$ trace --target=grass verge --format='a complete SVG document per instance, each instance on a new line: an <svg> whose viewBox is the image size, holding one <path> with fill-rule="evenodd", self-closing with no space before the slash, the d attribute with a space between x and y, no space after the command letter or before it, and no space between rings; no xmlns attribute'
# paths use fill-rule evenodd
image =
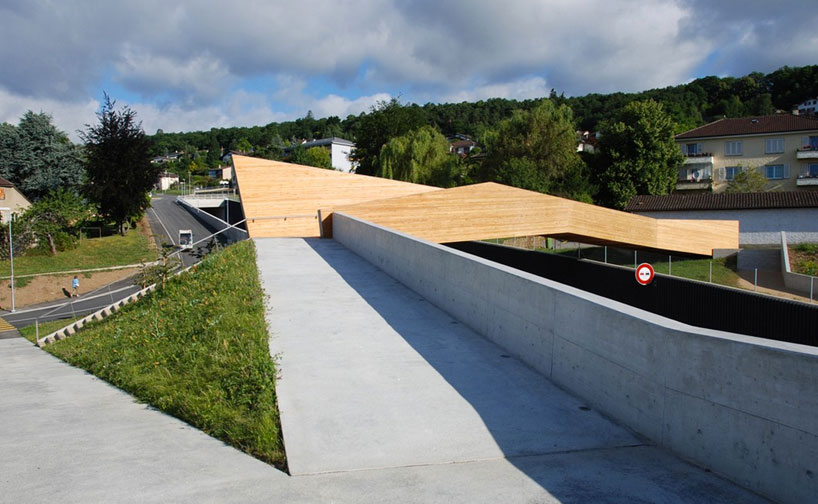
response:
<svg viewBox="0 0 818 504"><path fill-rule="evenodd" d="M69 318L39 323L39 336L42 337L52 332L63 328L79 319L79 318ZM20 334L32 343L36 343L37 328L34 323L19 330Z"/></svg>
<svg viewBox="0 0 818 504"><path fill-rule="evenodd" d="M286 462L281 437L275 391L276 369L269 353L263 293L256 268L254 247L252 241L245 241L208 256L197 268L170 280L164 289L124 308L104 321L91 324L72 337L45 347L47 351L127 391L140 400L181 419L215 437L264 461L283 468Z"/></svg>
<svg viewBox="0 0 818 504"><path fill-rule="evenodd" d="M77 248L60 252L56 256L42 255L14 256L14 268L15 276L22 275L47 273L83 269L89 269L132 264L137 264L143 261L151 261L156 259L156 253L151 247L149 239L145 234L133 230L124 236L116 235L90 239L83 239ZM0 264L0 271L7 275L10 270L9 260L2 260Z"/></svg>

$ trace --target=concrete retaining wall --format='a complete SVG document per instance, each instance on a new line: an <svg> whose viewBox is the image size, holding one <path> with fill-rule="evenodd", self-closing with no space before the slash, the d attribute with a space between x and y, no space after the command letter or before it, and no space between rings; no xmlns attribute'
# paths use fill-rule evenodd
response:
<svg viewBox="0 0 818 504"><path fill-rule="evenodd" d="M781 261L781 271L786 287L795 291L805 296L812 296L812 300L816 294L815 289L818 288L818 282L812 276L792 272L790 266L788 246L788 240L787 233L783 232L780 233L781 245L780 259Z"/></svg>
<svg viewBox="0 0 818 504"><path fill-rule="evenodd" d="M775 248L753 249L741 249L738 253L736 266L738 270L752 270L756 268L763 271L779 271L781 266L780 248Z"/></svg>
<svg viewBox="0 0 818 504"><path fill-rule="evenodd" d="M682 456L777 501L796 503L812 501L818 493L818 349L692 327L588 293L438 245L419 240L336 212L333 216L333 238L349 248L579 397L616 420Z"/></svg>
<svg viewBox="0 0 818 504"><path fill-rule="evenodd" d="M229 226L227 222L205 211L200 209L181 198L176 200L195 217L207 226L216 231L221 230ZM248 232L242 229L235 227L221 233L231 242L237 242L248 238Z"/></svg>

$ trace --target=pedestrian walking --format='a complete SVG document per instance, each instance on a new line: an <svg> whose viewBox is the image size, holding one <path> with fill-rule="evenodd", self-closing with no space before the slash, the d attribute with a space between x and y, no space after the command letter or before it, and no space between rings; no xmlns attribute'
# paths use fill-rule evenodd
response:
<svg viewBox="0 0 818 504"><path fill-rule="evenodd" d="M73 278L72 283L72 292L71 297L75 297L73 296L79 297L79 282L78 277L76 274Z"/></svg>

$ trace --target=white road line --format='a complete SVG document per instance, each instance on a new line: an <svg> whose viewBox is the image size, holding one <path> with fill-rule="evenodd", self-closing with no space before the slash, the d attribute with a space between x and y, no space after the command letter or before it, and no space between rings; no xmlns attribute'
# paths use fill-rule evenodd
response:
<svg viewBox="0 0 818 504"><path fill-rule="evenodd" d="M163 222L159 217L155 210L151 207L150 209L153 213L155 217L160 224L163 228L168 236L172 244L175 246L177 245L173 238L173 237Z"/></svg>

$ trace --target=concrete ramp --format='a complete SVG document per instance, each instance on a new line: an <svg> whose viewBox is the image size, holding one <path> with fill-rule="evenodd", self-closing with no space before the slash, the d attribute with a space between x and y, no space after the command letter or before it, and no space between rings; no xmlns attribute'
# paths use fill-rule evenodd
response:
<svg viewBox="0 0 818 504"><path fill-rule="evenodd" d="M443 464L627 446L642 444L628 432L594 412L534 371L339 244L330 240L304 239L256 239L262 283L270 298L268 313L271 335L271 353L280 355L281 378L277 387L284 439L291 473L296 475L390 467Z"/></svg>

